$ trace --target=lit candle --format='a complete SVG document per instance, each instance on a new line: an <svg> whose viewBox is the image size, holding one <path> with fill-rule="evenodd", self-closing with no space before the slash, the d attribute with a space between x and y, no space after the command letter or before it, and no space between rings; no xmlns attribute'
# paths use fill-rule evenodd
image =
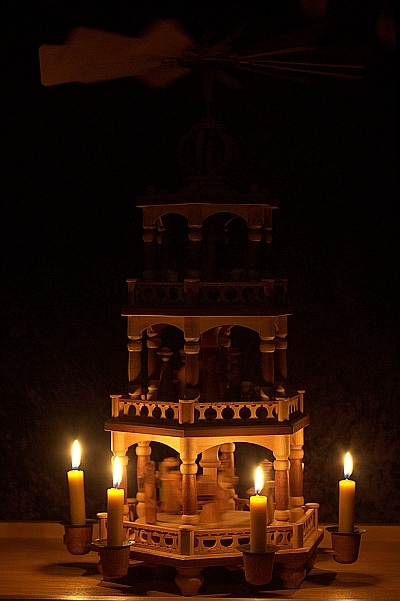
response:
<svg viewBox="0 0 400 601"><path fill-rule="evenodd" d="M344 479L339 482L339 521L338 532L343 533L352 533L354 530L354 515L355 493L355 481L349 479L353 469L353 463L351 455L348 451L344 459Z"/></svg>
<svg viewBox="0 0 400 601"><path fill-rule="evenodd" d="M255 472L255 484L254 486L256 494L250 497L250 552L257 553L265 553L266 549L267 512L267 497L259 494L264 486L264 474L261 466L258 466Z"/></svg>
<svg viewBox="0 0 400 601"><path fill-rule="evenodd" d="M120 459L117 455L113 461L113 488L107 489L107 546L117 546L122 545L125 538L123 524L124 502L124 490L119 488L122 478L122 467Z"/></svg>
<svg viewBox="0 0 400 601"><path fill-rule="evenodd" d="M72 446L72 469L67 472L69 491L71 525L86 525L84 481L84 472L79 469L81 458L81 451L79 443L76 439Z"/></svg>

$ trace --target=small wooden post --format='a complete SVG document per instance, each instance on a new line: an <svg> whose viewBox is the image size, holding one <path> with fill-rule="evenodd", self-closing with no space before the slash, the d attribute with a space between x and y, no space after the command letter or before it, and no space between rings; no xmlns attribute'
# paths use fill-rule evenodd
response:
<svg viewBox="0 0 400 601"><path fill-rule="evenodd" d="M184 555L189 555L189 556L194 554L194 527L185 525L181 525L179 528L179 554Z"/></svg>

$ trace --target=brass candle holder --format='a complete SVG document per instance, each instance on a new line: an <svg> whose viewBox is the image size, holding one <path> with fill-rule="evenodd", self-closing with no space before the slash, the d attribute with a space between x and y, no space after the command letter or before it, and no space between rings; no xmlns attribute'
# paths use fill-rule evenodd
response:
<svg viewBox="0 0 400 601"><path fill-rule="evenodd" d="M273 572L273 566L275 554L279 549L279 547L274 545L266 545L266 549L265 552L259 553L250 551L250 544L243 544L245 545L240 545L236 548L243 554L243 561L245 578L248 583L254 585L266 585L271 581Z"/></svg>
<svg viewBox="0 0 400 601"><path fill-rule="evenodd" d="M95 523L95 520L86 520L86 524L80 525L73 525L69 522L60 522L64 526L65 532L63 537L63 541L67 548L69 553L73 555L83 555L89 553L93 537L93 527Z"/></svg>
<svg viewBox="0 0 400 601"><path fill-rule="evenodd" d="M120 545L114 546L108 546L106 538L103 540L97 540L93 541L91 548L99 553L100 559L98 567L104 581L112 581L123 577L127 574L129 566L130 548L134 541L126 540Z"/></svg>
<svg viewBox="0 0 400 601"><path fill-rule="evenodd" d="M332 546L334 553L333 558L337 563L346 564L350 564L356 562L358 558L360 545L361 536L366 530L362 528L354 528L354 531L350 533L343 533L338 531L338 526L330 526L325 529L331 534Z"/></svg>

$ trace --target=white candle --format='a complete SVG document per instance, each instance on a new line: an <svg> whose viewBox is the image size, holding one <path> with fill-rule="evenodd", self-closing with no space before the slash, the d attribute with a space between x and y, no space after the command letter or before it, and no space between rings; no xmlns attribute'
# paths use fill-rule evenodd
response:
<svg viewBox="0 0 400 601"><path fill-rule="evenodd" d="M349 479L353 469L353 463L351 455L348 451L344 459L344 479L339 482L339 518L338 533L352 533L354 530L354 516L355 494L355 481Z"/></svg>
<svg viewBox="0 0 400 601"><path fill-rule="evenodd" d="M257 553L265 553L266 549L267 516L267 497L259 494L264 486L264 474L261 466L258 466L255 473L255 492L256 494L250 497L250 552Z"/></svg>
<svg viewBox="0 0 400 601"><path fill-rule="evenodd" d="M123 524L124 502L124 490L119 488L122 478L122 469L121 462L118 456L116 456L113 461L113 488L107 489L107 546L117 546L122 545L125 538Z"/></svg>
<svg viewBox="0 0 400 601"><path fill-rule="evenodd" d="M70 512L71 524L74 525L86 525L84 481L84 472L79 469L81 458L81 451L79 443L76 439L72 446L72 469L67 472L68 485L69 489Z"/></svg>

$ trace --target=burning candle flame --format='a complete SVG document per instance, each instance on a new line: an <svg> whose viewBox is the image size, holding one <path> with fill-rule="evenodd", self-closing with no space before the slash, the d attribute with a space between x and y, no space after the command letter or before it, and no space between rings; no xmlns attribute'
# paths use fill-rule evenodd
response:
<svg viewBox="0 0 400 601"><path fill-rule="evenodd" d="M344 462L344 477L345 479L349 479L353 471L353 461L350 452L345 453Z"/></svg>
<svg viewBox="0 0 400 601"><path fill-rule="evenodd" d="M122 480L122 465L119 457L115 456L113 460L113 487L117 489L120 485Z"/></svg>
<svg viewBox="0 0 400 601"><path fill-rule="evenodd" d="M81 449L78 440L74 440L72 447L72 469L79 469L79 468L81 461Z"/></svg>
<svg viewBox="0 0 400 601"><path fill-rule="evenodd" d="M254 484L255 494L259 495L264 486L264 474L263 470L261 466L258 466L255 471L254 480Z"/></svg>

